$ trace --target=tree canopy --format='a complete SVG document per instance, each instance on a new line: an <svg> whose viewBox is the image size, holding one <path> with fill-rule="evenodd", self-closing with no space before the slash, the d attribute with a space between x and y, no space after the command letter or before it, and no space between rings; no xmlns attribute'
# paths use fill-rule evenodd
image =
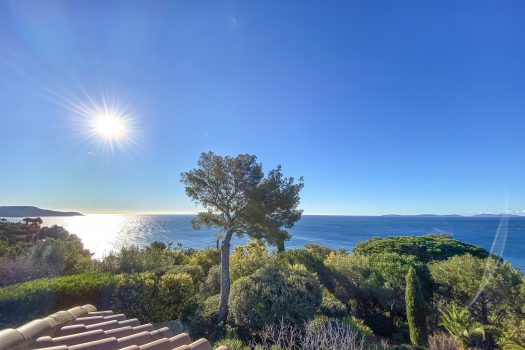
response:
<svg viewBox="0 0 525 350"><path fill-rule="evenodd" d="M196 203L201 205L205 210L198 213L193 222L193 228L198 229L205 227L216 227L225 235L221 245L221 295L219 307L219 318L225 320L228 313L228 299L230 284L229 259L231 238L234 234L240 237L246 234L253 238L261 240L271 244L277 244L281 250L284 246L284 241L290 237L288 233L284 228L290 228L300 219L302 211L297 208L299 201L299 193L303 186L302 178L297 182L292 178L285 178L282 174L280 166L272 170L264 177L262 166L254 155L240 154L235 157L217 155L212 152L202 153L198 161L197 168L181 174L181 181L185 186L186 194Z"/></svg>
<svg viewBox="0 0 525 350"><path fill-rule="evenodd" d="M401 255L414 255L419 262L426 263L437 260L445 260L453 256L467 254L467 253L480 258L487 258L490 254L486 250L480 247L458 241L447 235L442 234L436 235L430 234L421 236L409 236L387 237L383 238L375 237L364 242L357 244L353 251L356 254L371 255L379 253L393 253Z"/></svg>

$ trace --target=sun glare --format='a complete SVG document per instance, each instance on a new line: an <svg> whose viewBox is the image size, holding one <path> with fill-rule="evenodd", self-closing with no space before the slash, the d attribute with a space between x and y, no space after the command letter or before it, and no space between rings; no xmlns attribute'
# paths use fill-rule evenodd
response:
<svg viewBox="0 0 525 350"><path fill-rule="evenodd" d="M109 141L116 141L121 140L126 137L126 135L128 132L128 127L126 124L126 119L123 117L116 114L103 112L96 115L93 119L92 126L94 133L100 137L105 139Z"/></svg>
<svg viewBox="0 0 525 350"><path fill-rule="evenodd" d="M135 108L131 109L131 105L122 101L123 99L111 98L105 93L98 99L93 98L86 93L84 98L65 98L58 94L60 104L70 111L72 118L72 127L79 136L78 141L87 145L85 152L91 157L98 155L112 155L119 151L129 152L143 147L143 134L138 126L137 110Z"/></svg>

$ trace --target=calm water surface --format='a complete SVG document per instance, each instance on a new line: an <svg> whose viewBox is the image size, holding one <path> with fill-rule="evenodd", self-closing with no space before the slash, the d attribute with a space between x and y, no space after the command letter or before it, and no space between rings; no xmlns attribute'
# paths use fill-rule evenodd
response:
<svg viewBox="0 0 525 350"><path fill-rule="evenodd" d="M443 217L377 217L337 216L304 216L292 230L292 238L287 244L288 248L302 247L305 243L318 242L323 245L335 248L342 247L350 249L357 243L375 236L416 235L431 233L446 233L458 240L481 246L490 251L495 240L494 252L509 260L513 265L525 272L525 217L510 217L498 232L501 222L501 218ZM129 215L96 214L79 217L43 217L44 225L60 225L81 238L86 248L95 253L94 257L99 258L110 251L124 246L137 245L142 247L154 241L180 242L187 248L198 248L216 245L217 230L208 230L194 231L191 226L192 215ZM236 239L237 244L244 242Z"/></svg>

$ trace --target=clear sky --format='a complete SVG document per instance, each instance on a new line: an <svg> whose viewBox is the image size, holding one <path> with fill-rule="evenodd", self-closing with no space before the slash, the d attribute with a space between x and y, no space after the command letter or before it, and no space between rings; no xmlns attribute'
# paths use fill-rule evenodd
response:
<svg viewBox="0 0 525 350"><path fill-rule="evenodd" d="M280 163L286 175L306 178L301 204L307 214L348 214L522 212L525 208L525 3L521 1L446 0L434 1L104 1L0 1L0 205L26 205L93 212L195 212L179 181L181 172L194 167L200 152L211 150L221 155L256 154L268 170ZM113 151L88 129L90 112L105 101L130 119L126 139L115 142Z"/></svg>

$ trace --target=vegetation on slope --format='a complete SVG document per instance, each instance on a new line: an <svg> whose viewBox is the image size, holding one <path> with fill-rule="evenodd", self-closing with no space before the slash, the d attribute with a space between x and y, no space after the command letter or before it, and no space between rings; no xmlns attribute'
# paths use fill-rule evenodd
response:
<svg viewBox="0 0 525 350"><path fill-rule="evenodd" d="M59 228L45 229L46 235L28 236L23 224L3 224L2 233L10 232L2 257L15 265L25 261L19 257L33 257L41 265L63 267L52 269L48 279L32 274L32 280L0 288L0 326L14 325L79 303L90 302L102 308L108 307L145 321L181 320L194 336L202 335L214 339L227 338L239 348L251 343L263 344L263 336L282 322L304 335L306 324L335 332L335 325L343 325L365 339L366 344L380 346L381 340L394 344L411 343L410 329L422 323L411 317L425 310L429 334L428 345L431 350L445 349L447 345L486 348L522 346L525 320L525 286L523 274L506 262L490 257L487 252L442 236L398 237L385 240L388 244L379 249L376 240L362 243L360 248L375 245L373 250L356 249L351 253L343 249L335 250L317 245L281 252L270 251L263 242L255 240L234 248L229 260L232 279L232 291L229 301L231 313L225 325L217 322L220 285L220 251L216 249L192 250L157 242L144 249L128 247L99 261L92 260L79 241ZM423 247L440 246L437 250L427 249L424 253L398 249L414 239ZM35 254L43 247L52 247L53 254ZM417 276L420 293L416 293L415 279L406 277ZM69 251L70 244L77 248Z"/></svg>

